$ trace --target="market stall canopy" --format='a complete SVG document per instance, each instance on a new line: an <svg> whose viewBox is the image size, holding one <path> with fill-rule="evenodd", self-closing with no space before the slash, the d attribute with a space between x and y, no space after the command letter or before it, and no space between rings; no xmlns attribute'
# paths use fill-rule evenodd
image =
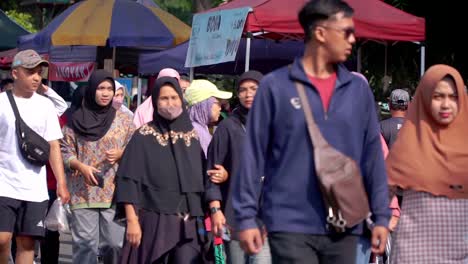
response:
<svg viewBox="0 0 468 264"><path fill-rule="evenodd" d="M190 36L190 27L172 15L157 7L141 4L131 0L88 0L79 2L71 6L51 21L44 29L37 33L33 40L36 46L47 47L53 46L76 45L102 46L117 47L151 47L168 48L188 40Z"/></svg>
<svg viewBox="0 0 468 264"><path fill-rule="evenodd" d="M425 40L425 19L409 14L386 3L380 0L345 0L355 11L354 19L356 30L356 36L359 38L379 40L406 41L421 41ZM248 15L244 30L244 32L249 32L263 34L268 38L303 38L303 31L297 17L299 11L308 0L234 0L204 12L207 12L244 7L248 6L253 8L253 12Z"/></svg>
<svg viewBox="0 0 468 264"><path fill-rule="evenodd" d="M30 33L25 29L12 20L1 10L0 11L0 51L12 49L16 48L18 37L25 35Z"/></svg>
<svg viewBox="0 0 468 264"><path fill-rule="evenodd" d="M21 3L21 5L65 5L72 4L76 2L76 0L22 0Z"/></svg>
<svg viewBox="0 0 468 264"><path fill-rule="evenodd" d="M97 56L97 47L93 46L53 46L49 48L42 46L37 46L33 41L37 34L33 32L33 34L24 35L19 38L18 50L33 49L42 55L46 55L50 61L59 62L80 62L95 61Z"/></svg>
<svg viewBox="0 0 468 264"><path fill-rule="evenodd" d="M304 47L303 42L289 40L283 41L276 41L265 39L256 39L251 41L251 47L250 68L256 70L266 73L292 62L295 57L302 55ZM186 42L171 49L159 52L140 55L138 70L140 74L153 74L157 73L162 69L168 67L173 68L180 72L187 73L190 69L184 67L189 44L190 43ZM206 66L196 67L196 73L213 74L239 74L244 72L246 45L246 39L241 39L235 61Z"/></svg>
<svg viewBox="0 0 468 264"><path fill-rule="evenodd" d="M15 49L11 49L3 51L0 52L0 68L9 68L12 62L14 57L18 51L18 49L14 48Z"/></svg>

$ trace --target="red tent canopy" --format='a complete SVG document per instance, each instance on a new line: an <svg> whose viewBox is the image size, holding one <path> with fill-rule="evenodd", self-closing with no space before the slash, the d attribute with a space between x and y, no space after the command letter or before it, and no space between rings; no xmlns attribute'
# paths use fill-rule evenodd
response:
<svg viewBox="0 0 468 264"><path fill-rule="evenodd" d="M12 49L0 52L0 68L8 68L12 62L14 57L18 51L18 50L19 49L16 48Z"/></svg>
<svg viewBox="0 0 468 264"><path fill-rule="evenodd" d="M405 41L421 41L425 40L425 19L409 14L386 3L380 0L345 0L352 6L355 11L354 19L356 30L356 36L360 38L380 40ZM288 37L303 37L303 31L297 19L298 12L307 1L305 0L233 0L233 1L206 11L207 12L244 7L252 7L253 11L248 16L244 30L244 32L261 32L274 33L275 36L282 35Z"/></svg>

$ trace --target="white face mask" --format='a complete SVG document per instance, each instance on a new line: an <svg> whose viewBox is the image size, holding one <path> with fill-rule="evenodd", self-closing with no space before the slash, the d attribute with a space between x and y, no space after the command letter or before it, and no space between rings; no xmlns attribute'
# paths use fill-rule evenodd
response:
<svg viewBox="0 0 468 264"><path fill-rule="evenodd" d="M116 109L120 109L120 108L123 104L123 97L119 98L115 98L114 96L112 103L113 107Z"/></svg>
<svg viewBox="0 0 468 264"><path fill-rule="evenodd" d="M175 119L181 115L183 111L182 107L179 107L170 106L166 107L158 107L158 114L162 116L164 118L168 120L173 120Z"/></svg>

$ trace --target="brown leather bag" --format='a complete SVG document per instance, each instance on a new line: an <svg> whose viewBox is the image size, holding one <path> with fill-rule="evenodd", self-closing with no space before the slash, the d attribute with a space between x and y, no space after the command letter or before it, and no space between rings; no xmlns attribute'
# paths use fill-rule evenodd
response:
<svg viewBox="0 0 468 264"><path fill-rule="evenodd" d="M338 232L344 232L346 228L350 228L371 217L367 194L363 182L359 167L354 160L332 147L324 138L321 133L314 120L304 87L302 83L296 82L296 86L306 119L309 135L314 148L314 158L316 171L321 186L320 187L327 210L327 223L333 227Z"/></svg>

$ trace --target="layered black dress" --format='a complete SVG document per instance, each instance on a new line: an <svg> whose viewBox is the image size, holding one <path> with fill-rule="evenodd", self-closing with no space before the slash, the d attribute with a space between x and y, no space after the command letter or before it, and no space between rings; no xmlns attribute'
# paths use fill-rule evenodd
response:
<svg viewBox="0 0 468 264"><path fill-rule="evenodd" d="M160 88L167 83L175 87L181 99L183 97L177 82L167 76L157 80L153 94L155 108L153 121L144 125L136 131L126 148L120 164L116 179L115 202L117 206L117 219L125 216L124 204L131 204L135 207L142 230L142 239L139 248L133 248L126 242L122 253L122 263L169 263L168 254L182 245L189 243L191 247L201 253L203 244L203 223L202 218L203 214L202 198L204 190L203 180L204 166L203 153L196 133L185 110L175 120L166 120L158 114L157 103Z"/></svg>

